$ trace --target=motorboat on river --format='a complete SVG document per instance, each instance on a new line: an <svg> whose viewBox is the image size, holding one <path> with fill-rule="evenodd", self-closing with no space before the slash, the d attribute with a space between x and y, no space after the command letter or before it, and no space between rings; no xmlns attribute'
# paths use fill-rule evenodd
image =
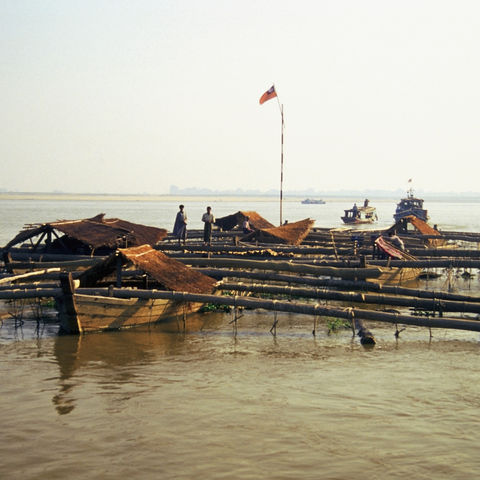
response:
<svg viewBox="0 0 480 480"><path fill-rule="evenodd" d="M429 218L427 210L423 208L424 199L419 198L414 196L413 189L408 189L406 197L401 199L397 204L395 214L393 215L396 222L405 217L413 215L418 218L426 222L427 222Z"/></svg>
<svg viewBox="0 0 480 480"><path fill-rule="evenodd" d="M300 203L305 204L325 204L326 202L322 199L314 199L309 198L305 199Z"/></svg>
<svg viewBox="0 0 480 480"><path fill-rule="evenodd" d="M375 207L369 205L369 200L365 199L363 206L359 207L355 203L352 208L344 210L344 216L341 217L342 221L347 224L366 224L373 223L378 220L378 218Z"/></svg>

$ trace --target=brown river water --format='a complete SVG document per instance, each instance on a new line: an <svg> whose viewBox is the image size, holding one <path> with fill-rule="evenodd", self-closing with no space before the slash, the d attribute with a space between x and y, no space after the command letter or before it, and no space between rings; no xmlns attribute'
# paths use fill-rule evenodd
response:
<svg viewBox="0 0 480 480"><path fill-rule="evenodd" d="M181 322L126 331L76 336L59 336L52 312L38 321L26 318L21 326L10 319L0 323L0 478L11 479L260 479L477 479L480 474L480 430L479 333L436 329L409 327L396 338L393 325L368 322L378 342L374 348L364 348L347 328L329 335L325 319L319 319L316 336L312 336L313 320L309 316L280 314L276 337L269 333L274 314L248 311L239 320L235 335L229 313L198 314L188 319L186 331ZM171 229L178 203L73 201L69 202L5 200L0 221L1 245L19 231L25 222L86 217L105 211L108 215ZM435 221L449 229L480 231L479 219L471 219L472 206L431 202L428 206ZM290 221L310 216L317 219L317 226L333 225L350 202L304 207L298 202L285 205ZM267 218L275 218L277 203L211 202L218 216L244 209L257 211ZM379 203L380 222L390 225L394 201ZM478 296L480 281L477 273L471 281L454 287ZM197 224L205 206L203 202L187 203L189 213Z"/></svg>
<svg viewBox="0 0 480 480"><path fill-rule="evenodd" d="M17 338L0 343L2 390L0 398L1 426L0 458L2 478L43 479L137 478L142 479L293 479L378 479L382 478L451 479L477 478L480 470L478 414L480 405L478 333L436 330L409 327L395 340L393 325L369 324L379 343L373 348L364 348L348 329L329 335L325 322L318 324L316 337L312 336L312 318L296 315L278 315L277 336L269 334L273 314L248 312L238 320L238 333L234 334L230 314L198 314L188 320L187 331L178 322L143 329L79 336L57 336L53 325L28 320L15 330L9 321L0 331L5 336Z"/></svg>

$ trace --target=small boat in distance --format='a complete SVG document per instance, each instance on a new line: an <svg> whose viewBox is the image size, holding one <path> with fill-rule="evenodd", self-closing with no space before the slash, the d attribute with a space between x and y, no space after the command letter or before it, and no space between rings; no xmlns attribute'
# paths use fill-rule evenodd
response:
<svg viewBox="0 0 480 480"><path fill-rule="evenodd" d="M300 203L305 204L325 204L326 202L322 199L315 199L307 198Z"/></svg>
<svg viewBox="0 0 480 480"><path fill-rule="evenodd" d="M407 196L401 199L397 204L395 213L393 216L396 222L403 218L407 216L413 215L418 218L426 222L427 222L429 218L427 210L423 208L424 200L414 196L412 187L407 192Z"/></svg>
<svg viewBox="0 0 480 480"><path fill-rule="evenodd" d="M365 199L363 206L359 207L355 203L352 208L344 210L345 214L341 218L344 223L349 224L362 224L373 223L378 220L378 218L375 207L369 206L369 200Z"/></svg>

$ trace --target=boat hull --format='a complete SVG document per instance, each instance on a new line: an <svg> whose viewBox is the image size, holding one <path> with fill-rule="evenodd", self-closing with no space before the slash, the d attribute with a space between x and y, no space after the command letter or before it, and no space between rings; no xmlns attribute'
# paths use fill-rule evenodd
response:
<svg viewBox="0 0 480 480"><path fill-rule="evenodd" d="M389 284L401 284L407 282L412 281L418 278L422 272L421 268L390 267L389 267L380 267L381 271L379 277L371 279L371 281L376 283L388 285Z"/></svg>
<svg viewBox="0 0 480 480"><path fill-rule="evenodd" d="M363 219L356 218L358 219L353 219L349 217L341 217L342 221L346 224L371 224L375 222L375 218Z"/></svg>
<svg viewBox="0 0 480 480"><path fill-rule="evenodd" d="M78 334L135 327L168 320L198 311L203 304L198 303L159 299L127 298L128 299L91 295L73 294L71 298L60 297L57 301L58 314L61 330L65 333Z"/></svg>

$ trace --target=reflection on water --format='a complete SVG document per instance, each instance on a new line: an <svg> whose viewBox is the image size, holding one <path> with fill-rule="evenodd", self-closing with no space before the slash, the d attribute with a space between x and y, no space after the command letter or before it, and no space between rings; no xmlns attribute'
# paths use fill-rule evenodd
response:
<svg viewBox="0 0 480 480"><path fill-rule="evenodd" d="M213 320L215 316L195 314L188 317L185 323L181 320L175 320L154 324L147 327L135 328L111 332L96 333L83 335L61 335L56 337L54 341L54 355L60 369L59 386L59 393L53 396L53 402L59 414L68 414L75 408L75 401L72 392L76 382L72 378L76 375L81 375L82 368L106 368L114 371L118 382L125 383L131 380L131 371L125 367L133 365L145 365L151 362L160 355L168 356L177 354L181 348L185 335L194 331L201 332L207 319ZM210 322L210 329L215 322Z"/></svg>

